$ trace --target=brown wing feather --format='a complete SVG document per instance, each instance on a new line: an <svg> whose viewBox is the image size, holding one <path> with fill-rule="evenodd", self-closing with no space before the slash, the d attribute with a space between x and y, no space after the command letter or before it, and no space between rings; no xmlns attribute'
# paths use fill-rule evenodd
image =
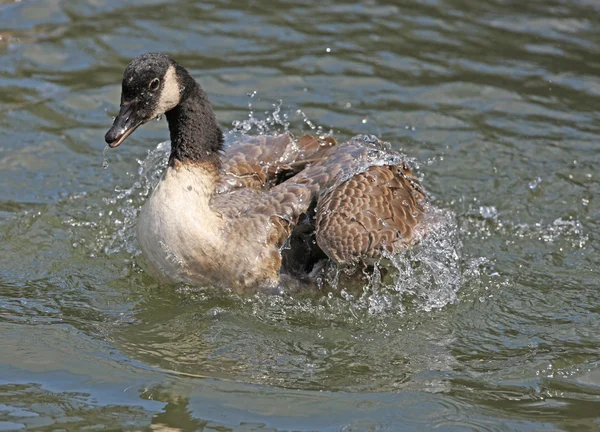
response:
<svg viewBox="0 0 600 432"><path fill-rule="evenodd" d="M268 226L267 243L268 250L279 257L281 248L289 237L293 243L295 233L298 250L284 255L284 261L294 260L302 254L309 254L317 259L325 255L339 263L352 262L358 259L377 256L385 248L390 250L410 243L423 212L422 203L424 196L419 184L403 161L402 156L387 149L380 141L370 137L359 136L336 146L319 146L307 158L302 170L292 177L268 189L236 189L221 197L217 195L213 199L216 208L236 221L230 228L249 239ZM302 270L308 269L312 258L296 266ZM234 200L237 204L234 212L229 209ZM318 243L314 247L310 245L315 237ZM275 260L273 269L282 261ZM233 196L240 199L231 200Z"/></svg>
<svg viewBox="0 0 600 432"><path fill-rule="evenodd" d="M319 152L335 145L336 141L331 137L319 139L306 134L295 141L289 133L273 136L264 136L246 137L235 145L227 148L222 158L222 175L217 187L217 193L223 193L236 188L269 188L292 176L305 168L308 163L313 163L319 159Z"/></svg>
<svg viewBox="0 0 600 432"><path fill-rule="evenodd" d="M353 262L360 258L376 257L385 249L392 253L396 248L408 246L414 238L414 231L422 216L424 196L418 183L408 168L404 164L400 166L371 166L364 172L353 177L327 193L320 199L317 207L316 228L318 244L329 257L339 263Z"/></svg>

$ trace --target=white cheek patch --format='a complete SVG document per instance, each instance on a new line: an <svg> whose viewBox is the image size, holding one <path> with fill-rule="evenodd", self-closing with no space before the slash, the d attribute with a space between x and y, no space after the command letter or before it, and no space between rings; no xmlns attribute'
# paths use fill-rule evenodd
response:
<svg viewBox="0 0 600 432"><path fill-rule="evenodd" d="M154 116L158 116L170 110L179 104L180 100L180 88L175 71L175 67L170 65L163 79L164 83L156 109Z"/></svg>

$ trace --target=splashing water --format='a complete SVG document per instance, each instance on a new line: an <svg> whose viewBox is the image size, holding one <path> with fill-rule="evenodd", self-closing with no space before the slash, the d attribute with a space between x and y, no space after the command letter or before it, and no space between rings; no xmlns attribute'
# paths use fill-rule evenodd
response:
<svg viewBox="0 0 600 432"><path fill-rule="evenodd" d="M266 118L262 119L256 118L251 100L248 105L249 112L248 119L243 121L235 121L232 123L233 127L233 131L248 135L251 131L252 134L263 135L276 132L276 131L280 133L287 132L289 128L288 114L286 113L281 114L282 100L278 100L276 104L272 104L273 108L273 112L265 111ZM253 100L257 96L257 92L255 91L251 93L248 93L248 97Z"/></svg>
<svg viewBox="0 0 600 432"><path fill-rule="evenodd" d="M560 217L550 221L540 221L532 223L515 222L502 216L494 206L480 206L478 210L474 209L468 212L462 223L461 232L466 236L483 239L496 234L501 234L509 238L511 243L513 239L527 239L549 243L553 243L559 239L569 242L569 247L581 249L585 247L589 240L589 236L585 231L580 221L569 216L565 218Z"/></svg>
<svg viewBox="0 0 600 432"><path fill-rule="evenodd" d="M332 264L327 268L319 281L321 286L328 286L338 291L343 299L352 303L355 308L364 310L371 314L386 313L402 313L408 305L427 311L455 302L457 292L463 284L465 276L463 268L475 269L488 262L484 259L475 260L463 258L462 243L459 238L456 220L453 212L436 208L430 204L426 204L426 215L423 223L427 228L427 234L421 234L417 244L410 249L392 254L386 253L370 268L363 272L363 283L358 288L349 283L348 275L355 277L355 269L344 269ZM478 269L469 274L478 276Z"/></svg>
<svg viewBox="0 0 600 432"><path fill-rule="evenodd" d="M465 277L477 277L479 267L488 263L486 259L470 259L464 257L455 216L451 211L439 209L428 203L426 214L427 234L422 236L418 244L409 250L382 257L369 271L356 271L331 264L324 268L318 279L318 285L328 292L327 301L337 298L348 305L355 313L361 310L370 314L387 313L402 313L406 307L414 307L427 311L455 302L459 288L463 285ZM135 240L135 224L141 207L150 193L159 181L166 164L170 147L169 142L162 142L154 149L149 151L145 159L138 161L139 167L132 186L125 188L115 187L115 195L104 199L105 207L113 209L99 212L100 218L109 219L104 223L97 224L106 228L100 230L97 243L105 254L127 253L134 257L139 254ZM289 132L291 123L290 116L282 107L282 101L278 101L264 116L257 116L249 103L249 119L233 122L233 129L225 134L225 145L231 145L240 135L253 134L272 134ZM396 164L405 161L418 169L417 161L402 155L373 151L366 165ZM316 132L322 137L332 134L310 120L300 109L294 112L301 120L301 126L307 126L312 133ZM382 144L376 136L360 136L367 147ZM253 93L248 96L254 100L257 94ZM383 143L385 148L391 146L387 143ZM356 173L347 173L348 178Z"/></svg>
<svg viewBox="0 0 600 432"><path fill-rule="evenodd" d="M484 259L471 259L463 258L462 247L454 214L450 211L437 209L432 205L427 205L427 219L423 222L428 228L428 233L421 239L420 244L408 251L383 257L373 268L365 272L358 285L351 282L355 274L355 269L346 269L332 264L323 269L318 279L318 285L322 288L330 289L330 297L336 291L342 299L350 303L354 308L376 313L391 311L402 311L404 301L411 301L419 308L426 310L442 307L456 300L456 294L463 282L463 268L469 269L469 277L475 277L479 274L477 269L489 262ZM277 102L272 113L267 113L264 119L257 118L251 109L248 120L233 122L234 132L262 134L288 132L290 128L289 114L282 112L282 101ZM404 155L390 154L374 151L364 166L356 167L360 172L369 165L397 164L405 161L418 170L419 166L417 161ZM332 130L325 134L322 127L311 121L303 111L297 110L295 114L312 133L316 132L321 137L332 134ZM375 136L365 135L360 138L367 147L382 145L381 141ZM357 173L346 173L345 179ZM383 143L384 147L390 148L389 143Z"/></svg>
<svg viewBox="0 0 600 432"><path fill-rule="evenodd" d="M228 133L241 133L247 135L260 135L282 133L289 132L293 116L299 117L306 126L310 129L313 134L315 133L322 139L333 134L333 130L326 131L323 127L316 124L308 118L308 116L300 109L296 110L292 116L287 112L282 110L283 100L278 100L276 104L272 104L272 111L264 111L264 119L256 115L251 101L255 98L260 100L257 96L257 91L247 94L251 100L248 104L249 111L247 120L237 120L232 122L233 129Z"/></svg>
<svg viewBox="0 0 600 432"><path fill-rule="evenodd" d="M104 169L108 169L109 165L108 158L107 160L106 152L109 147L107 144L104 148L103 153L103 159L102 166Z"/></svg>
<svg viewBox="0 0 600 432"><path fill-rule="evenodd" d="M137 161L138 165L137 176L134 182L129 188L123 189L118 186L114 188L116 195L103 200L106 207L117 209L99 213L100 217L110 217L110 225L116 227L116 232L102 232L98 241L103 252L107 254L112 254L124 251L135 256L139 253L135 241L135 227L140 209L151 192L159 182L163 171L167 166L170 143L166 141L158 144L156 148L149 151L145 159Z"/></svg>
<svg viewBox="0 0 600 432"><path fill-rule="evenodd" d="M480 206L458 219L453 212L437 208L429 203L426 209L427 234L422 236L418 244L406 251L383 257L368 270L343 268L332 264L325 266L317 278L317 285L323 290L316 298L301 299L299 293L273 297L258 293L252 299L255 308L263 313L273 307L273 302L277 303L275 310L291 312L299 310L323 313L323 300L332 316L357 316L363 312L369 315L404 313L408 308L428 311L441 308L457 301L457 293L462 286L476 287L485 285L485 291L495 286L499 289L508 282L494 270L494 262L484 257L470 256L464 251L462 239L476 238L484 241L494 232L514 238L528 238L548 243L567 240L574 248L584 248L588 239L579 221L570 219L557 219L553 221L526 224L505 220L494 206ZM139 253L135 239L135 227L139 211L150 193L158 183L167 163L170 146L169 142L164 142L148 152L146 157L138 161L138 172L131 174L134 182L127 188L116 187L113 195L103 199L103 204L97 207L95 220L78 221L72 218L64 220L69 226L95 230L95 242L90 246L90 256L124 254L135 267L136 257ZM275 134L308 127L311 133L316 131L324 136L331 133L310 121L302 111L296 111L294 115L300 117L300 125L291 120L294 116L282 108L282 104L279 100L270 111L259 117L252 112L247 120L233 122L234 128L225 135L225 145L231 145L241 136L247 134ZM379 165L406 161L415 169L419 168L418 161L402 155L387 155L374 151L367 163ZM381 142L373 136L360 136L366 146ZM196 288L179 287L185 293ZM485 296L492 297L491 290ZM74 245L82 243L75 240Z"/></svg>

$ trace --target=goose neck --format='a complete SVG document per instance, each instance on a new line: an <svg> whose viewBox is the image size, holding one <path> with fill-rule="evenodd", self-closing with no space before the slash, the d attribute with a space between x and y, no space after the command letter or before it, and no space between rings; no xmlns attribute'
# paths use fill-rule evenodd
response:
<svg viewBox="0 0 600 432"><path fill-rule="evenodd" d="M212 107L202 87L191 78L191 82L183 82L184 89L181 102L174 108L165 114L169 125L171 144L171 153L169 163L172 167L177 162L184 163L199 163L213 165L216 169L220 168L220 153L223 147L223 134L218 124Z"/></svg>

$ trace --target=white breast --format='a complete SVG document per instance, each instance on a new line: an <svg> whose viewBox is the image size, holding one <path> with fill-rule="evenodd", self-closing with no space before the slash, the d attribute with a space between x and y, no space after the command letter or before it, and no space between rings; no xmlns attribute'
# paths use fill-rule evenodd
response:
<svg viewBox="0 0 600 432"><path fill-rule="evenodd" d="M219 215L210 209L209 200L212 193L212 178L204 169L194 166L180 166L176 168L169 167L163 179L158 185L143 208L138 221L137 236L139 245L153 273L169 280L176 281L197 280L214 266L218 255L215 249L223 222Z"/></svg>

